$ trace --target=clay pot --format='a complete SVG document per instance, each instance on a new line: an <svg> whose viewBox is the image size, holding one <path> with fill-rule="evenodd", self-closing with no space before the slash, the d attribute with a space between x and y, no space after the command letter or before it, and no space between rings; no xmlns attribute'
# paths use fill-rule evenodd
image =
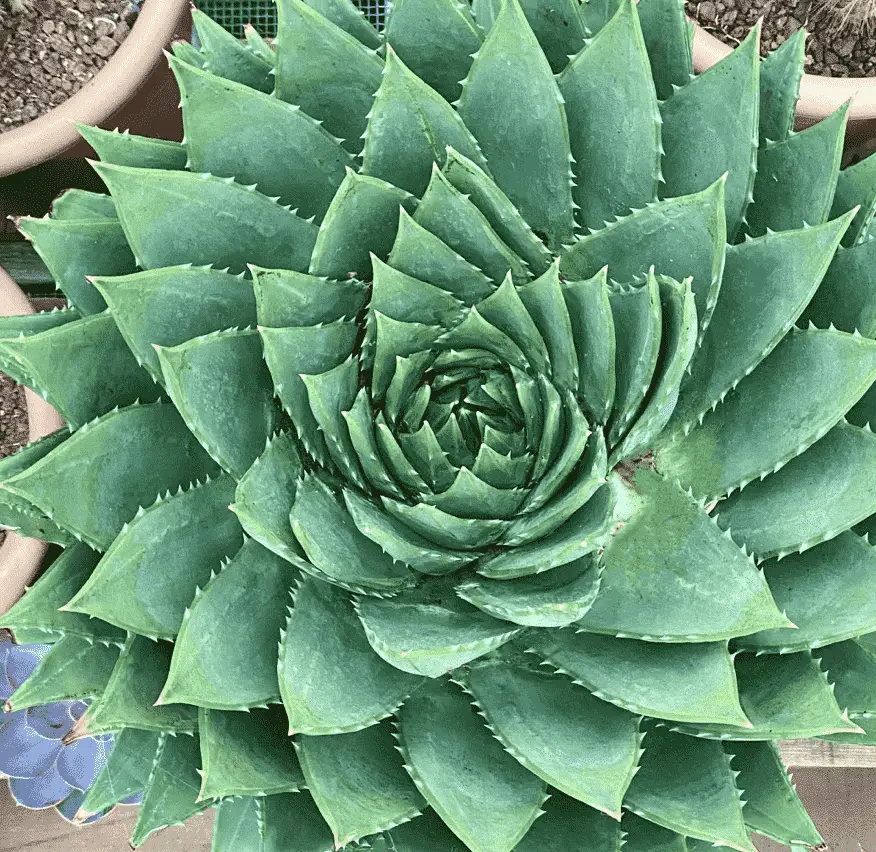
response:
<svg viewBox="0 0 876 852"><path fill-rule="evenodd" d="M179 93L168 70L162 52L174 39L191 35L189 0L147 0L130 33L104 67L81 89L60 105L25 125L0 134L0 177L19 172L61 155L81 156L92 150L82 142L73 123L117 127L136 133L180 139L181 127L178 111Z"/></svg>
<svg viewBox="0 0 876 852"><path fill-rule="evenodd" d="M26 586L31 584L39 574L47 547L47 543L31 538L24 538L9 530L0 549L0 615L6 612L23 594ZM25 392L28 417L30 442L51 433L64 426L61 417L53 407L27 388ZM10 276L0 266L0 316L8 316L35 313L24 293Z"/></svg>
<svg viewBox="0 0 876 852"><path fill-rule="evenodd" d="M797 104L795 125L798 130L818 122L852 99L846 134L847 146L856 146L876 138L876 78L835 78L805 74L801 83L800 99ZM729 54L733 49L697 25L695 29L693 43L693 62L695 72L701 73Z"/></svg>

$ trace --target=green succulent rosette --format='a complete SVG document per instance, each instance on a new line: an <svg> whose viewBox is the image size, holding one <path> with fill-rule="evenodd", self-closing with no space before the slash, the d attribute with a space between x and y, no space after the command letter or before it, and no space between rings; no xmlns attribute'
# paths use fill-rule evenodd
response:
<svg viewBox="0 0 876 852"><path fill-rule="evenodd" d="M389 852L618 852L696 852L716 846L753 852L752 831L803 847L822 842L785 773L775 742L799 737L876 744L876 556L866 536L876 509L876 440L870 431L876 373L876 159L840 170L846 108L800 134L791 130L803 59L802 34L760 61L757 31L712 70L693 76L689 28L677 1L397 0L380 34L345 0L278 0L279 36L272 46L250 29L241 43L196 11L201 49L178 43L170 62L180 84L186 138L181 144L82 127L110 196L69 190L47 218L20 222L70 303L65 310L0 320L0 367L57 407L68 426L0 463L0 521L66 549L2 623L54 648L9 702L12 710L73 697L92 700L79 734L114 732L118 743L82 809L91 813L145 790L132 843L215 805L214 852L321 852L345 846Z"/></svg>

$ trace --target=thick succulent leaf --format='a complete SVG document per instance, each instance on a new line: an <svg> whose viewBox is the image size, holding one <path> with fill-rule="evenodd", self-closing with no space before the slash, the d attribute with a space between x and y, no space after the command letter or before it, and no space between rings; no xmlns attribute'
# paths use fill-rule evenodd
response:
<svg viewBox="0 0 876 852"><path fill-rule="evenodd" d="M826 735L823 739L857 745L874 744L873 709L876 705L876 646L870 634L851 640L817 649L814 654L821 668L827 672L828 679L835 687L835 696L840 706L848 709L850 719L866 732L862 736L860 732Z"/></svg>
<svg viewBox="0 0 876 852"><path fill-rule="evenodd" d="M421 816L400 825L376 839L372 839L371 848L376 852L429 852L434 849L440 849L444 852L469 852L468 848L450 831L435 811L429 808Z"/></svg>
<svg viewBox="0 0 876 852"><path fill-rule="evenodd" d="M304 326L335 322L341 319L354 317L365 305L368 293L362 282L350 279L336 281L284 269L270 270L251 265L259 326L269 327Z"/></svg>
<svg viewBox="0 0 876 852"><path fill-rule="evenodd" d="M71 305L84 315L96 314L104 310L107 306L101 295L85 278L90 275L119 275L134 272L136 266L135 259L122 227L117 220L97 221L93 220L55 221L46 219L20 219L17 227L32 243L37 253L46 265L56 284Z"/></svg>
<svg viewBox="0 0 876 852"><path fill-rule="evenodd" d="M154 402L162 391L139 366L109 313L105 311L46 331L12 339L0 339L0 367L34 390L56 408L72 431L118 406L130 405L136 401Z"/></svg>
<svg viewBox="0 0 876 852"><path fill-rule="evenodd" d="M84 125L76 124L77 131L96 152L102 162L118 165L175 170L184 170L187 157L185 147L178 142L157 138L147 137L131 134L127 131L110 130Z"/></svg>
<svg viewBox="0 0 876 852"><path fill-rule="evenodd" d="M150 269L184 263L210 264L215 268L228 268L235 273L245 271L247 263L306 271L318 230L316 225L300 218L263 194L230 180L206 174L94 164L94 168L107 185L117 205L120 222L138 265ZM87 271L93 275L110 275L131 272L132 268L104 270L96 266ZM216 215L216 210L226 211L220 220Z"/></svg>
<svg viewBox="0 0 876 852"><path fill-rule="evenodd" d="M876 631L876 604L871 599L870 591L876 571L876 552L864 539L849 531L802 554L792 554L780 561L771 560L764 564L764 573L777 604L797 628L765 631L737 640L736 645L742 649L783 653L828 645L871 632Z"/></svg>
<svg viewBox="0 0 876 852"><path fill-rule="evenodd" d="M793 134L784 141L766 145L759 151L757 176L754 183L753 202L747 214L746 232L758 237L770 230L784 231L823 223L831 211L843 149L848 108L847 103L827 118L802 132Z"/></svg>
<svg viewBox="0 0 876 852"><path fill-rule="evenodd" d="M559 264L557 260L541 276L518 289L520 298L546 345L553 384L560 390L575 390L579 386L578 359L575 347L571 320L563 295L559 273Z"/></svg>
<svg viewBox="0 0 876 852"><path fill-rule="evenodd" d="M725 643L689 644L643 642L564 630L531 634L526 641L533 646L533 653L586 687L596 696L635 713L679 721L714 719L737 725L746 725L746 720L739 703L733 666Z"/></svg>
<svg viewBox="0 0 876 852"><path fill-rule="evenodd" d="M361 533L370 539L392 558L422 573L440 575L454 571L473 560L475 556L469 556L437 545L425 539L396 518L386 512L383 508L352 491L345 489L344 498L348 512Z"/></svg>
<svg viewBox="0 0 876 852"><path fill-rule="evenodd" d="M272 64L265 59L207 15L195 9L191 15L205 59L204 67L213 74L232 80L263 92L269 92L273 89Z"/></svg>
<svg viewBox="0 0 876 852"><path fill-rule="evenodd" d="M197 708L188 705L154 706L167 677L173 649L171 644L163 641L156 642L139 636L130 636L124 646L103 693L88 709L84 720L88 734L116 732L131 728L158 732L193 733L198 729Z"/></svg>
<svg viewBox="0 0 876 852"><path fill-rule="evenodd" d="M19 534L66 546L77 542L74 536L54 523L47 515L28 500L6 491L0 493L0 524L6 527L18 530ZM27 444L17 452L0 460L0 483L26 470L69 438L68 429L62 428L52 434Z"/></svg>
<svg viewBox="0 0 876 852"><path fill-rule="evenodd" d="M435 580L390 600L360 597L355 605L369 642L376 653L389 663L402 671L434 678L483 655L508 641L520 632L520 628L492 617L456 597L452 585Z"/></svg>
<svg viewBox="0 0 876 852"><path fill-rule="evenodd" d="M178 632L186 606L190 603L198 587L205 585L222 560L231 556L239 549L242 539L240 526L227 506L234 494L234 481L223 476L161 500L138 514L113 542L89 579L69 592L65 611L85 614L141 635L172 640Z"/></svg>
<svg viewBox="0 0 876 852"><path fill-rule="evenodd" d="M660 116L644 39L633 0L624 0L613 18L571 62L560 75L558 81L568 119L575 178L573 196L577 206L576 219L583 228L597 230L616 217L656 200L660 167ZM576 23L573 18L568 29L574 31Z"/></svg>
<svg viewBox="0 0 876 852"><path fill-rule="evenodd" d="M463 679L466 690L470 692L492 731L508 752L528 770L570 796L619 819L624 795L634 774L640 753L639 719L632 714L600 700L566 678L552 673L534 671L525 665L515 665L499 660L475 664Z"/></svg>
<svg viewBox="0 0 876 852"><path fill-rule="evenodd" d="M510 270L515 281L522 282L530 278L528 267L500 238L490 224L488 219L466 195L455 188L438 168L436 163L428 188L414 215L414 221L444 242L471 264L482 270L497 284L502 281Z"/></svg>
<svg viewBox="0 0 876 852"><path fill-rule="evenodd" d="M106 762L91 785L81 806L81 811L84 815L103 811L144 790L148 781L159 747L165 735L153 732L129 728L116 735L114 745L107 758Z"/></svg>
<svg viewBox="0 0 876 852"><path fill-rule="evenodd" d="M216 466L201 449L172 405L164 403L128 407L112 412L84 427L26 470L2 483L2 488L31 502L50 515L56 523L96 549L105 550L142 505L150 505L159 493L218 472Z"/></svg>
<svg viewBox="0 0 876 852"><path fill-rule="evenodd" d="M481 610L497 618L524 626L547 627L562 627L578 620L585 614L595 599L599 588L600 570L595 558L583 557L551 571L519 579L501 580L468 580L456 588L458 595Z"/></svg>
<svg viewBox="0 0 876 852"><path fill-rule="evenodd" d="M294 501L298 481L302 473L302 463L297 440L292 432L282 432L270 439L265 450L238 482L233 503L228 507L235 514L246 533L272 552L298 565L302 552L292 532L289 517Z"/></svg>
<svg viewBox="0 0 876 852"><path fill-rule="evenodd" d="M720 298L699 347L690 365L690 374L683 383L669 433L690 429L709 408L716 404L769 354L782 339L817 291L821 293L825 285L819 286L826 271L835 267L831 260L850 219L846 216L814 228L767 235L728 248Z"/></svg>
<svg viewBox="0 0 876 852"><path fill-rule="evenodd" d="M274 95L284 101L300 106L305 113L322 122L328 132L341 139L350 153L357 154L362 150L361 136L366 126L366 117L381 81L382 61L359 41L300 0L280 0L277 4L278 19L277 54Z"/></svg>
<svg viewBox="0 0 876 852"><path fill-rule="evenodd" d="M345 508L325 481L314 474L307 476L299 482L290 517L293 531L310 562L318 571L319 578L349 589L383 593L389 593L409 587L415 582L413 573L403 564L397 562L378 545L361 533Z"/></svg>
<svg viewBox="0 0 876 852"><path fill-rule="evenodd" d="M388 260L390 266L420 280L427 281L451 293L464 302L471 305L489 295L494 288L487 276L434 234L415 221L403 208L399 213L398 230Z"/></svg>
<svg viewBox="0 0 876 852"><path fill-rule="evenodd" d="M216 815L212 836L211 852L265 852L264 834L266 797L230 797L219 802L216 808ZM329 838L326 850L331 849L331 842Z"/></svg>
<svg viewBox="0 0 876 852"><path fill-rule="evenodd" d="M551 253L537 236L512 202L478 163L456 150L448 149L443 172L449 182L460 192L468 196L486 218L493 229L506 244L527 263L534 274L545 273L551 261Z"/></svg>
<svg viewBox="0 0 876 852"><path fill-rule="evenodd" d="M263 450L277 422L277 411L273 402L273 383L263 357L259 333L254 329L215 332L172 347L156 347L168 392L188 427L215 461L236 479L241 478ZM227 407L218 408L215 401L223 397Z"/></svg>
<svg viewBox="0 0 876 852"><path fill-rule="evenodd" d="M293 326L282 328L259 327L266 362L272 377L275 392L295 425L299 439L311 456L326 464L328 457L324 437L319 430L310 408L306 389L300 374L316 374L328 370L344 361L352 352L359 334L358 325L349 319L336 322L311 326Z"/></svg>
<svg viewBox="0 0 876 852"><path fill-rule="evenodd" d="M351 732L370 726L395 712L407 696L419 686L422 679L403 672L380 659L370 646L347 593L329 584L306 577L294 594L294 605L281 641L279 667L280 690L288 717L290 734L324 735Z"/></svg>
<svg viewBox="0 0 876 852"><path fill-rule="evenodd" d="M682 196L701 191L726 173L725 209L728 235L734 235L743 219L751 197L757 163L759 114L759 52L760 28L757 24L740 46L729 55L676 91L661 106L663 155L661 197ZM671 274L657 265L661 272Z"/></svg>
<svg viewBox="0 0 876 852"><path fill-rule="evenodd" d="M109 219L116 219L115 205L111 197L105 194L75 188L66 190L51 203L51 215L54 220Z"/></svg>
<svg viewBox="0 0 876 852"><path fill-rule="evenodd" d="M186 820L210 806L210 800L198 801L200 759L198 738L193 736L165 736L160 747L149 778L145 794L138 810L138 818L131 837L131 846L136 849L154 832L172 825L182 825Z"/></svg>
<svg viewBox="0 0 876 852"><path fill-rule="evenodd" d="M474 138L458 114L441 95L425 83L402 62L390 43L388 48L385 72L370 112L364 143L362 172L382 179L418 196L422 195L429 182L433 163L445 164L448 145L474 161L481 167L486 167L486 162Z"/></svg>
<svg viewBox="0 0 876 852"><path fill-rule="evenodd" d="M670 830L734 849L755 852L743 820L742 804L728 756L724 752L720 743L689 737L654 727L647 731L639 771L633 779L625 800L626 807L635 813Z"/></svg>
<svg viewBox="0 0 876 852"><path fill-rule="evenodd" d="M837 251L818 289L803 316L803 321L809 321L822 328L832 324L840 330L850 332L858 331L868 337L876 337L876 240L869 240L852 248Z"/></svg>
<svg viewBox="0 0 876 852"><path fill-rule="evenodd" d="M191 42L179 40L171 43L171 51L175 57L197 68L203 68L207 61L206 54L199 49L195 47Z"/></svg>
<svg viewBox="0 0 876 852"><path fill-rule="evenodd" d="M225 798L218 807L213 839L213 852L284 852L293 848L297 852L332 852L334 845L331 831L319 812L311 796L305 793L249 798Z"/></svg>
<svg viewBox="0 0 876 852"><path fill-rule="evenodd" d="M872 384L876 375L876 344L867 339L836 331L811 329L807 331L793 331L705 419L700 427L662 449L657 458L658 468L667 475L676 478L698 496L717 497L728 493L780 468L798 456L832 428Z"/></svg>
<svg viewBox="0 0 876 852"><path fill-rule="evenodd" d="M472 56L480 49L483 37L473 18L468 6L449 0L399 0L392 4L384 34L385 40L414 73L442 95L448 101L455 101L460 95L462 83L472 65Z"/></svg>
<svg viewBox="0 0 876 852"><path fill-rule="evenodd" d="M734 660L738 681L740 701L752 727L738 728L709 724L681 725L678 729L704 737L739 740L766 740L797 739L843 732L860 732L838 705L829 681L809 651L792 654L775 655L739 654Z"/></svg>
<svg viewBox="0 0 876 852"><path fill-rule="evenodd" d="M402 521L423 537L437 544L450 549L475 550L497 541L508 529L509 523L501 519L492 518L488 520L473 518L462 518L425 503L417 503L413 505L382 497L381 501L388 512Z"/></svg>
<svg viewBox="0 0 876 852"><path fill-rule="evenodd" d="M605 547L602 562L604 566L599 596L578 624L587 631L667 642L709 642L754 632L758 629L785 627L789 624L776 607L765 580L756 567L703 510L675 484L643 469L635 477L634 488L626 495L631 504L625 524Z"/></svg>
<svg viewBox="0 0 876 852"><path fill-rule="evenodd" d="M482 557L478 566L478 573L486 577L507 580L537 574L572 562L596 550L604 544L611 532L614 520L611 514L616 501L613 487L603 486L578 509L552 532L533 541Z"/></svg>
<svg viewBox="0 0 876 852"><path fill-rule="evenodd" d="M99 558L98 554L83 544L75 544L66 548L48 568L41 577L11 609L2 616L3 625L15 631L31 629L45 630L102 642L122 642L126 639L123 631L105 622L77 613L60 610L91 576Z"/></svg>
<svg viewBox="0 0 876 852"><path fill-rule="evenodd" d="M251 284L241 278L222 271L185 265L148 270L116 277L94 277L89 279L103 297L121 334L137 361L158 382L164 381L154 344L166 347L183 343L195 337L219 330L253 325L256 319L255 304Z"/></svg>
<svg viewBox="0 0 876 852"><path fill-rule="evenodd" d="M743 808L743 818L750 829L788 845L799 844L807 846L819 846L823 841L797 794L776 747L771 743L745 742L725 743L724 749L730 754L733 767L740 773L736 780L737 785L743 792L746 802Z"/></svg>
<svg viewBox="0 0 876 852"><path fill-rule="evenodd" d="M690 852L685 837L635 815L632 811L627 811L624 815L621 824L625 834L623 846L624 852Z"/></svg>
<svg viewBox="0 0 876 852"><path fill-rule="evenodd" d="M589 33L598 33L607 25L616 12L620 4L618 0L587 0L579 6L579 13Z"/></svg>
<svg viewBox="0 0 876 852"><path fill-rule="evenodd" d="M396 497L403 496L384 462L377 442L374 419L368 392L361 388L350 411L342 412L358 460L366 477L374 488L385 494L390 494ZM385 540L385 531L375 528L374 533L381 538L376 543L383 544ZM395 557L397 561L400 557L397 553ZM396 545L401 547L403 542ZM404 535L400 533L403 540Z"/></svg>
<svg viewBox="0 0 876 852"><path fill-rule="evenodd" d="M759 137L761 146L770 141L779 142L786 140L792 132L800 85L804 72L806 32L801 28L776 49L763 58L760 69Z"/></svg>
<svg viewBox="0 0 876 852"><path fill-rule="evenodd" d="M616 335L616 356L615 360L616 390L614 406L609 423L608 443L613 446L618 444L641 407L650 386L660 352L662 332L662 312L659 286L653 268L648 274L647 286L627 289L614 289L608 293Z"/></svg>
<svg viewBox="0 0 876 852"><path fill-rule="evenodd" d="M661 307L662 328L659 354L651 387L646 394L643 407L635 422L608 462L611 467L615 459L634 457L649 448L668 422L674 410L682 380L688 370L688 365L695 351L698 336L695 304L689 280L681 284L662 276L658 279Z"/></svg>
<svg viewBox="0 0 876 852"><path fill-rule="evenodd" d="M502 543L513 547L543 539L557 531L560 540L552 538L548 546L555 554L554 547L562 542L565 537L561 531L565 524L575 518L575 525L584 530L588 541L581 541L581 549L576 555L589 552L603 530L604 504L597 503L593 513L577 514L606 483L606 473L607 451L602 431L598 430L592 435L580 462L564 484L562 491L546 504L533 512L519 516L511 522L502 538ZM498 576L511 576L506 565ZM523 570L521 574L532 573L532 570ZM516 561L512 554L509 559Z"/></svg>
<svg viewBox="0 0 876 852"><path fill-rule="evenodd" d="M491 735L463 693L442 679L426 686L407 701L398 718L399 739L406 767L423 795L445 823L473 852L510 852L524 836L538 816L545 797L545 784L518 763Z"/></svg>
<svg viewBox="0 0 876 852"><path fill-rule="evenodd" d="M522 488L504 489L495 488L464 467L459 470L451 486L441 493L424 496L423 502L436 507L445 512L464 517L485 519L509 519L514 517L522 503L525 493Z"/></svg>
<svg viewBox="0 0 876 852"><path fill-rule="evenodd" d="M497 184L504 190L536 233L545 238L549 245L557 247L571 239L573 231L573 205L570 166L571 157L568 127L559 89L548 62L517 1L509 0L502 7L466 78L458 105L459 113L480 144ZM533 102L542 105L538 113L529 108Z"/></svg>
<svg viewBox="0 0 876 852"><path fill-rule="evenodd" d="M270 43L257 31L253 25L249 23L243 24L244 37L247 44L259 57L264 59L272 65L276 63L276 55L274 50Z"/></svg>
<svg viewBox="0 0 876 852"><path fill-rule="evenodd" d="M615 281L626 282L645 276L652 266L661 273L680 281L691 276L701 333L706 328L717 300L726 249L726 229L724 209L724 178L701 191L692 195L655 203L579 240L562 255L560 270L566 278L585 279L594 276L607 264L609 277Z"/></svg>
<svg viewBox="0 0 876 852"><path fill-rule="evenodd" d="M420 814L425 802L404 770L402 760L396 750L389 721L354 732L320 737L300 736L295 743L308 788L320 812L331 828L337 848L365 836L389 829Z"/></svg>
<svg viewBox="0 0 876 852"><path fill-rule="evenodd" d="M616 386L616 341L614 324L606 278L607 271L604 267L588 280L573 281L565 280L560 283L572 325L572 334L577 354L579 380L578 395L598 424L605 424L613 405Z"/></svg>
<svg viewBox="0 0 876 852"><path fill-rule="evenodd" d="M336 467L347 480L364 489L365 481L341 413L350 409L354 403L359 387L359 361L351 357L326 372L313 375L301 375L307 394L309 406L318 427L327 438L326 442L329 453Z"/></svg>
<svg viewBox="0 0 876 852"><path fill-rule="evenodd" d="M691 39L683 4L678 0L642 0L637 9L651 65L651 70L658 99L664 101L671 97L675 88L687 85L693 73Z"/></svg>
<svg viewBox="0 0 876 852"><path fill-rule="evenodd" d="M357 6L349 0L307 0L308 4L326 18L370 48L377 49L383 44L380 35Z"/></svg>
<svg viewBox="0 0 876 852"><path fill-rule="evenodd" d="M383 259L389 255L398 227L400 205L410 212L417 202L408 192L378 178L356 173L348 168L346 175L329 207L318 233L308 271L313 275L339 279L350 277L352 272L364 279L371 279L371 254Z"/></svg>
<svg viewBox="0 0 876 852"><path fill-rule="evenodd" d="M277 675L278 643L286 616L280 606L264 607L264 601L282 602L289 593L296 571L290 564L250 539L230 562L206 586L186 612L175 646L169 676L157 703L187 703L214 709L240 710L280 699ZM223 642L216 642L217 633L221 633ZM261 612L257 619L250 615L255 611Z"/></svg>
<svg viewBox="0 0 876 852"><path fill-rule="evenodd" d="M187 167L192 171L232 178L243 185L254 184L263 195L277 196L281 204L291 204L304 219L313 216L321 220L344 177L346 167L352 164L352 157L328 132L299 108L279 99L172 59L171 64L182 94L182 111L188 157Z"/></svg>
<svg viewBox="0 0 876 852"><path fill-rule="evenodd" d="M544 815L538 819L515 848L515 852L565 852L583 843L589 852L620 852L621 848L627 849L621 825L615 820L553 789L550 797L544 805ZM649 848L648 852L659 852Z"/></svg>
<svg viewBox="0 0 876 852"><path fill-rule="evenodd" d="M558 75L569 63L569 57L573 56L583 49L585 38L589 33L582 16L581 4L576 0L562 0L555 2L544 0L524 0L519 4L553 71Z"/></svg>
<svg viewBox="0 0 876 852"><path fill-rule="evenodd" d="M3 707L6 712L12 712L64 700L96 698L103 693L120 652L120 645L95 642L71 635L62 638L43 656L35 669L15 691Z"/></svg>
<svg viewBox="0 0 876 852"><path fill-rule="evenodd" d="M762 481L751 484L743 491L720 504L718 515L720 527L728 528L734 539L761 557L782 556L793 551L802 551L834 537L876 512L876 492L872 478L868 474L870 462L876 461L876 439L871 431L841 422L805 453Z"/></svg>
<svg viewBox="0 0 876 852"><path fill-rule="evenodd" d="M24 315L13 315L0 317L0 339L17 338L23 336L28 336L59 327L73 322L81 318L81 314L73 307L55 309Z"/></svg>
<svg viewBox="0 0 876 852"><path fill-rule="evenodd" d="M849 247L864 241L871 235L873 219L876 207L876 158L871 155L854 165L847 167L839 172L831 210L832 217L859 207L852 224L843 241L843 245Z"/></svg>
<svg viewBox="0 0 876 852"><path fill-rule="evenodd" d="M255 708L248 712L235 712L201 709L199 713L199 734L203 771L203 780L199 798L206 799L242 795L270 795L287 792L296 792L304 786L304 780L293 744L287 733L282 707L274 706L266 709Z"/></svg>

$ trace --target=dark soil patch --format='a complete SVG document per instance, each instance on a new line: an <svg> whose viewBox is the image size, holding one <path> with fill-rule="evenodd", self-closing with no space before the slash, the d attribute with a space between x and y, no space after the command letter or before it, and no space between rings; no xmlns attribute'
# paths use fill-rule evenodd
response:
<svg viewBox="0 0 876 852"><path fill-rule="evenodd" d="M860 28L841 34L831 32L825 21L819 17L815 5L808 0L704 0L697 2L686 0L685 6L688 16L729 46L734 47L742 41L760 17L764 17L760 52L765 55L778 47L797 30L805 26L808 31L806 58L806 73L831 77L876 77L876 33L869 34Z"/></svg>
<svg viewBox="0 0 876 852"><path fill-rule="evenodd" d="M27 443L28 439L28 420L23 387L18 385L4 373L0 373L0 458L11 455ZM0 544L5 537L5 533L0 529Z"/></svg>
<svg viewBox="0 0 876 852"><path fill-rule="evenodd" d="M22 125L42 115L68 98L90 80L115 52L128 33L137 14L130 0L26 0L30 7L17 15L6 11L6 4L0 0L0 132Z"/></svg>

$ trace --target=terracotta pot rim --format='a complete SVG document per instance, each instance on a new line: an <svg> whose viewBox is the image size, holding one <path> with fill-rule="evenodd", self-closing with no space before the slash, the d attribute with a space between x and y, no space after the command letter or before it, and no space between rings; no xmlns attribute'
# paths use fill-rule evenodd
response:
<svg viewBox="0 0 876 852"><path fill-rule="evenodd" d="M9 530L0 549L0 615L6 612L23 594L27 585L32 583L39 573L48 545L36 539L23 537ZM51 433L64 426L61 417L53 407L30 390L25 390L30 442ZM0 266L0 317L35 313L27 297L12 278Z"/></svg>
<svg viewBox="0 0 876 852"><path fill-rule="evenodd" d="M836 78L805 74L801 83L800 98L797 105L797 115L804 123L809 124L819 121L850 100L849 122L876 119L876 78ZM693 55L694 69L698 74L730 54L732 48L696 24L693 42Z"/></svg>
<svg viewBox="0 0 876 852"><path fill-rule="evenodd" d="M162 51L170 42L181 17L189 7L189 0L149 0L143 7L131 31L110 59L85 86L65 101L45 114L22 126L0 134L0 177L27 169L56 156L74 145L80 138L73 124L99 125L119 110L142 85L162 58Z"/></svg>

